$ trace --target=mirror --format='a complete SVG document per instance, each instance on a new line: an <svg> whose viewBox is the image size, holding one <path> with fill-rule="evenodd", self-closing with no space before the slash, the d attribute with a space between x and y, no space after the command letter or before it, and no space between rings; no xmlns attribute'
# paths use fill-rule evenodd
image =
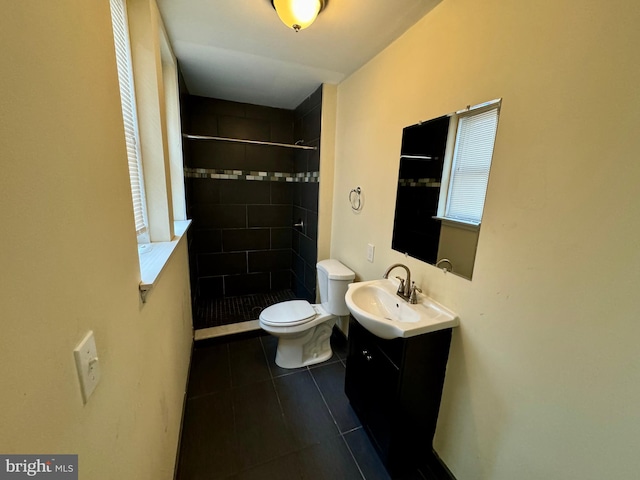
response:
<svg viewBox="0 0 640 480"><path fill-rule="evenodd" d="M392 245L393 249L468 279L472 276L481 219L496 131L500 100L495 100L483 104L403 128Z"/></svg>

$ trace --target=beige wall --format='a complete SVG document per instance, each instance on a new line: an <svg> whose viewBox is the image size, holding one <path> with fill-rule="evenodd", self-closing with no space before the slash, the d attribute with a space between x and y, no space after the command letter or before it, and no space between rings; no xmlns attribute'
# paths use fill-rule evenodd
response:
<svg viewBox="0 0 640 480"><path fill-rule="evenodd" d="M468 279L472 278L474 264L479 234L479 229L442 221L437 256L438 260L447 259L451 261L452 265L445 262L440 266L443 268L450 268L456 274Z"/></svg>
<svg viewBox="0 0 640 480"><path fill-rule="evenodd" d="M191 340L190 302L186 245L181 244L143 306L138 295L139 272L108 3L73 0L50 2L28 1L6 2L0 17L0 42L2 53L0 136L0 223L2 230L0 264L0 453L78 453L81 479L172 479ZM103 377L87 405L82 404L72 351L88 330L94 330Z"/></svg>
<svg viewBox="0 0 640 480"><path fill-rule="evenodd" d="M538 2L445 0L401 38L338 87L337 140L331 254L356 271L361 280L380 278L386 266L396 261L407 262L421 288L459 313L462 325L455 331L435 445L436 449L459 480L620 479L634 478L640 468L638 453L640 389L640 295L640 212L639 187L640 63L638 57L640 10L635 0L594 1L542 0ZM472 282L403 256L390 248L402 127L499 96L504 99ZM364 188L364 211L353 215L345 198L357 184ZM366 243L376 244L375 263L366 262Z"/></svg>

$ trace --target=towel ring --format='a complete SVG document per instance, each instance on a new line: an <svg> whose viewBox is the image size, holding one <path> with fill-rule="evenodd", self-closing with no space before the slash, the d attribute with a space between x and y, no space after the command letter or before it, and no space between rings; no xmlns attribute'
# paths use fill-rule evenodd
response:
<svg viewBox="0 0 640 480"><path fill-rule="evenodd" d="M357 188L353 189L349 192L349 201L351 205L352 210L355 211L360 211L362 204L361 197L362 189L358 186Z"/></svg>

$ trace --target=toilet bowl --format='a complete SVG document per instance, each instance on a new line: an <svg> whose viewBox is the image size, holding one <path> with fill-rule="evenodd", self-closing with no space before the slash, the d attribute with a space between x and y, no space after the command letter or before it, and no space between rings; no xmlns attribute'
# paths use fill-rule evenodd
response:
<svg viewBox="0 0 640 480"><path fill-rule="evenodd" d="M259 322L261 328L278 338L278 343L275 361L277 365L283 368L297 368L324 362L332 357L330 338L337 316L349 314L344 298L349 284L353 282L355 273L338 261L330 259L317 262L318 282L321 304L311 304L304 300L295 300L283 302L268 307L261 312Z"/></svg>

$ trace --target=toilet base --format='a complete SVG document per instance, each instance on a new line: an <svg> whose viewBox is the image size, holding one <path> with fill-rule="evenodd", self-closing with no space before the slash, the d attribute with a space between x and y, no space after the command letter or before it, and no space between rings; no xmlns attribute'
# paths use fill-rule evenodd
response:
<svg viewBox="0 0 640 480"><path fill-rule="evenodd" d="M275 362L279 367L289 369L302 367L316 364L324 362L330 359L333 354L330 343L330 339L335 322L335 318L329 321L325 321L310 329L301 333L300 336L279 336Z"/></svg>

